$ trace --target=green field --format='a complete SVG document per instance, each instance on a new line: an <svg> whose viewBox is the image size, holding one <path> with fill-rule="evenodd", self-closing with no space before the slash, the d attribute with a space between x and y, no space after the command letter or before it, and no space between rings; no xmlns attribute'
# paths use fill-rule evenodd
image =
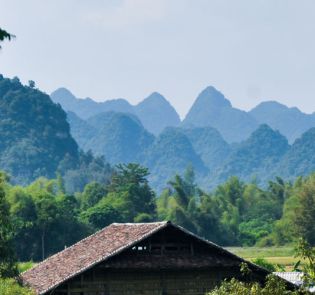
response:
<svg viewBox="0 0 315 295"><path fill-rule="evenodd" d="M263 258L272 263L284 267L285 270L288 271L292 270L294 265L299 259L294 257L294 247L228 247L227 250L247 260L251 261L256 258Z"/></svg>

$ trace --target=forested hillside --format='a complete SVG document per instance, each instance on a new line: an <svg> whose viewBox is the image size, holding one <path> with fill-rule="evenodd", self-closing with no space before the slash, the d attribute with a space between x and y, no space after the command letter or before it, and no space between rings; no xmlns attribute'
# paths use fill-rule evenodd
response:
<svg viewBox="0 0 315 295"><path fill-rule="evenodd" d="M78 147L71 135L69 125L66 119L66 114L61 107L53 103L49 96L30 86L23 86L17 78L12 79L7 79L0 75L0 167L8 172L12 175L15 182L20 183L26 183L31 181L40 176L54 177L59 164L64 160L66 156L74 162L78 162Z"/></svg>
<svg viewBox="0 0 315 295"><path fill-rule="evenodd" d="M159 118L168 117L168 110L172 113L170 117L177 117L168 102L156 92L133 109L133 113L107 111L92 115L87 119L83 119L73 112L65 113L59 105L52 102L48 96L35 88L33 83L24 87L17 78L11 80L1 77L0 84L1 111L0 116L0 131L2 139L0 147L0 168L11 174L12 182L27 184L41 176L53 178L60 174L64 177L66 191L73 192L82 189L91 180L108 182L111 169L109 163L113 165L132 162L139 163L149 168L152 173L148 178L153 188L160 192L175 173L181 173L190 166L195 170L196 182L204 189L213 188L233 176L237 176L243 181L254 181L266 187L268 181L278 176L288 180L298 176L306 175L315 170L314 151L315 141L314 128L307 131L290 146L282 134L265 124L259 127L246 113L233 108L228 100L211 86L201 93L181 127L166 128L162 131L155 130L159 135L155 136L148 131L135 113L137 109L142 118L147 117L146 124L156 125ZM230 121L242 117L244 124L256 129L244 140L238 143L229 144L218 130L207 124L209 118L220 128L240 124ZM96 103L91 100L78 100L63 88L56 93L62 94L70 109L72 102L77 107L82 103L87 110L94 109ZM102 108L119 108L129 105L121 100L97 104ZM193 127L190 123L196 117L199 123L205 127ZM236 129L229 133L240 137ZM300 111L299 116L304 116Z"/></svg>
<svg viewBox="0 0 315 295"><path fill-rule="evenodd" d="M257 130L252 133L250 137L235 148L219 171L217 183L224 181L229 177L235 175L246 181L256 180L261 183L265 183L271 178L272 172L283 157L290 148L287 139L277 131L275 131L267 125L261 125Z"/></svg>
<svg viewBox="0 0 315 295"><path fill-rule="evenodd" d="M204 188L209 189L225 181L232 176L236 176L245 181L254 180L265 186L268 180L273 179L277 176L281 176L288 180L300 175L306 175L315 170L315 164L313 160L315 141L312 129L307 132L291 146L283 135L264 124L260 126L245 140L237 144L228 144L217 130L211 127L166 128L159 136L155 137L146 131L138 119L134 115L119 113L109 112L94 116L87 120L80 119L73 113L68 114L72 134L82 149L86 151L90 150L97 155L101 155L112 164L132 162L138 162L149 168L152 173L149 179L154 188L160 190L164 188L170 176L176 173L180 173L190 165L195 169L197 182Z"/></svg>
<svg viewBox="0 0 315 295"><path fill-rule="evenodd" d="M147 147L152 144L154 140L154 136L147 131L142 125L138 118L133 115L124 113L107 112L105 113L101 113L88 119L86 122L96 130L96 134L83 146L84 150L92 150L97 155L104 155L109 162L113 164L133 162L140 162Z"/></svg>
<svg viewBox="0 0 315 295"><path fill-rule="evenodd" d="M4 170L10 174L12 183L23 184L27 184L39 177L55 178L60 173L64 178L64 184L68 191L76 191L81 189L89 182L94 180L103 181L108 181L111 169L102 157L96 158L91 154L80 152L77 144L70 133L70 129L66 114L60 106L52 102L49 96L35 88L32 81L29 86L22 85L18 78L8 79L0 75L0 170ZM85 134L86 129L82 134Z"/></svg>

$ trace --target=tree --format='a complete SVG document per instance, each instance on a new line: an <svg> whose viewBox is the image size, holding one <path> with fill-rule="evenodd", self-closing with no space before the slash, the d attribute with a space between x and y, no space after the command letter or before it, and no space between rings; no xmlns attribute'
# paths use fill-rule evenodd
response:
<svg viewBox="0 0 315 295"><path fill-rule="evenodd" d="M121 164L117 165L110 184L108 187L109 192L108 197L112 198L124 213L124 219L127 221L134 221L137 217L137 215L145 213L151 216L152 221L155 218L156 214L155 194L148 183L147 177L149 173L148 169L138 164L130 163L128 164Z"/></svg>
<svg viewBox="0 0 315 295"><path fill-rule="evenodd" d="M81 207L85 210L86 209L92 207L98 203L102 198L106 196L107 192L105 185L101 184L97 182L93 181L85 186L83 193L80 196Z"/></svg>
<svg viewBox="0 0 315 295"><path fill-rule="evenodd" d="M28 83L30 88L35 88L35 82L33 80L29 80Z"/></svg>
<svg viewBox="0 0 315 295"><path fill-rule="evenodd" d="M3 29L0 28L0 42L2 42L7 39L8 40L10 40L15 37L15 36L9 33ZM0 48L1 50L1 45Z"/></svg>
<svg viewBox="0 0 315 295"><path fill-rule="evenodd" d="M267 276L265 284L258 283L252 280L252 272L249 268L247 264L243 263L241 266L242 280L238 280L234 278L230 280L225 280L220 286L216 288L211 292L206 295L292 295L305 294L301 292L296 290L289 290L284 280L272 274Z"/></svg>
<svg viewBox="0 0 315 295"><path fill-rule="evenodd" d="M315 248L312 247L305 239L301 238L300 238L297 246L295 250L296 251L296 255L294 256L298 257L304 261L302 268L303 273L305 274L303 278L306 285L306 286L310 286L314 285L315 279ZM295 269L296 268L297 268L301 265L301 260L296 263Z"/></svg>
<svg viewBox="0 0 315 295"><path fill-rule="evenodd" d="M244 282L234 279L229 281L225 281L218 287L213 291L207 294L210 295L296 295L303 294L297 291L292 291L288 290L284 281L280 279L273 275L269 275L266 282L264 286L258 283L252 283Z"/></svg>
<svg viewBox="0 0 315 295"><path fill-rule="evenodd" d="M13 250L12 240L13 234L13 230L10 218L9 210L9 206L6 200L5 195L5 191L4 187L5 183L8 179L7 175L0 171L0 277L11 277L17 275L17 269L14 251Z"/></svg>
<svg viewBox="0 0 315 295"><path fill-rule="evenodd" d="M115 209L115 204L113 207L112 200L109 199L111 198L103 198L101 201L94 206L81 213L81 218L84 222L89 224L93 226L94 228L98 230L112 223L113 222L119 222L123 220L121 212L116 208Z"/></svg>
<svg viewBox="0 0 315 295"><path fill-rule="evenodd" d="M306 241L312 245L315 245L315 225L314 227L315 221L315 173L306 180L297 196L298 197L299 205L295 210L295 214L293 220L294 228L297 236L303 237Z"/></svg>

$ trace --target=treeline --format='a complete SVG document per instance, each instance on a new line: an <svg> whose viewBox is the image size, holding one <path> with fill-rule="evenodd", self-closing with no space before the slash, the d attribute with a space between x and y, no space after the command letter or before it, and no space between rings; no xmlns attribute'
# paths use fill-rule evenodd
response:
<svg viewBox="0 0 315 295"><path fill-rule="evenodd" d="M128 164L115 166L108 182L89 182L81 192L72 194L66 193L64 178L60 176L54 179L39 178L28 186L11 185L6 174L1 174L1 184L12 225L12 236L19 261L39 261L69 246L86 236L114 222L147 222L159 220L170 220L212 241L224 246L248 245L264 246L292 244L300 237L305 238L310 244L315 245L315 174L304 178L300 177L293 182L286 182L279 178L269 182L267 187L261 188L255 182L245 183L234 176L211 192L204 192L195 184L193 168L188 168L183 175L175 175L163 192L158 197L147 181L149 171L138 164Z"/></svg>

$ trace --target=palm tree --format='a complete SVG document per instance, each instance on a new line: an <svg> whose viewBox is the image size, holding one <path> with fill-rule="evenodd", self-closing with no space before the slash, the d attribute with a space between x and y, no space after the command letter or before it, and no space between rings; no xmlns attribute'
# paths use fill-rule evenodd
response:
<svg viewBox="0 0 315 295"><path fill-rule="evenodd" d="M2 42L7 39L10 40L15 37L15 36L0 28L0 42ZM1 49L1 45L0 47Z"/></svg>

